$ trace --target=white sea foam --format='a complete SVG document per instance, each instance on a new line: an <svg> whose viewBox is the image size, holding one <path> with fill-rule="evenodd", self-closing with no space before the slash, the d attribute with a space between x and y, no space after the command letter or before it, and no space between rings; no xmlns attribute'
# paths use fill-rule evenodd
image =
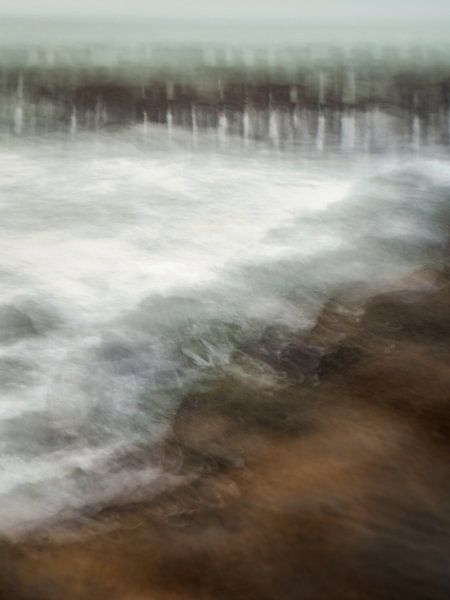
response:
<svg viewBox="0 0 450 600"><path fill-rule="evenodd" d="M0 281L2 296L0 311L0 434L2 457L0 461L0 529L27 527L156 481L160 474L150 465L131 474L112 466L116 455L134 444L159 439L167 430L185 385L202 369L226 365L234 344L226 330L230 322L244 329L260 322L300 327L313 319L327 290L341 282L397 275L421 264L423 256L395 250L393 244L439 243L440 235L432 221L438 186L449 185L448 168L438 160L405 166L401 158L364 159L353 165L324 158L320 163L261 149L249 154L245 146L229 141L212 151L205 134L197 131L197 148L193 151L189 133L180 133L161 143L162 130L150 127L113 134L73 134L70 142L57 136L5 144L0 148Z"/></svg>

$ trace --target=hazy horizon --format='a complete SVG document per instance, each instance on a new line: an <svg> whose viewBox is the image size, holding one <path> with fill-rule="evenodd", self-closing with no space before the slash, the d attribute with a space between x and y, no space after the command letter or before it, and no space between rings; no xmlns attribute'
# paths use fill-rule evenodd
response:
<svg viewBox="0 0 450 600"><path fill-rule="evenodd" d="M394 3L382 0L374 4L368 1L344 0L338 2L331 0L318 0L312 5L308 0L286 0L279 2L272 0L249 0L244 3L234 0L229 0L226 6L220 3L206 0L195 0L188 3L177 0L168 0L162 5L154 0L129 0L126 4L104 0L94 0L82 3L71 0L67 0L63 5L55 0L33 0L23 1L3 0L0 12L1 17L22 18L107 19L111 18L189 20L226 20L230 19L249 20L287 20L336 22L355 21L391 21L398 22L450 20L450 4L441 0L432 0L426 3L398 0Z"/></svg>

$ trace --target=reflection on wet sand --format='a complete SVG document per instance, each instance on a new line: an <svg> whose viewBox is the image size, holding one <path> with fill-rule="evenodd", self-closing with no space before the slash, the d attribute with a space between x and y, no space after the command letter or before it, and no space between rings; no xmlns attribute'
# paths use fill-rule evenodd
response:
<svg viewBox="0 0 450 600"><path fill-rule="evenodd" d="M159 449L160 461L173 485L162 495L116 506L100 506L79 522L19 539L10 539L2 544L1 590L4 598L86 599L97 598L141 600L244 598L264 599L331 598L447 598L450 592L448 545L450 530L450 467L448 463L450 364L449 358L450 280L447 269L424 269L388 288L370 291L342 290L328 301L314 329L278 343L273 333L251 346L236 349L234 361L219 378L196 384L179 408L172 431ZM132 468L147 459L143 449L125 458Z"/></svg>

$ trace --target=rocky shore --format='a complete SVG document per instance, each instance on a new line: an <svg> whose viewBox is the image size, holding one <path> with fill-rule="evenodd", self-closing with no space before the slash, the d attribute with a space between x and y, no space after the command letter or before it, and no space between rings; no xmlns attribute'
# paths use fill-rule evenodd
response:
<svg viewBox="0 0 450 600"><path fill-rule="evenodd" d="M224 46L219 44L175 46L148 43L117 48L106 44L64 45L36 45L2 44L0 60L0 128L12 135L33 135L59 131L69 133L88 130L112 130L132 124L156 124L171 131L175 127L193 131L217 131L219 138L229 135L255 141L266 141L285 146L364 148L377 152L389 146L417 146L426 143L449 146L450 69L447 45L409 44L402 48L370 44L346 47L332 44L297 44L271 47ZM388 136L395 138L386 145Z"/></svg>
<svg viewBox="0 0 450 600"><path fill-rule="evenodd" d="M385 289L344 289L329 298L313 330L282 336L270 329L257 342L237 348L231 365L190 389L178 411L169 437L156 449L141 448L124 458L132 469L156 457L162 469L161 493L122 499L116 506L98 506L76 522L1 542L0 597L9 600L97 600L329 599L445 599L450 595L450 566L448 548L450 529L449 399L450 379L450 275L447 267L423 269Z"/></svg>

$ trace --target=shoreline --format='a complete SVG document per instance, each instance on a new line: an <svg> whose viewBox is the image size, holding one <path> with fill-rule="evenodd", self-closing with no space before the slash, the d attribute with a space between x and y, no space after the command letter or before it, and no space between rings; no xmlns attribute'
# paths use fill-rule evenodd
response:
<svg viewBox="0 0 450 600"><path fill-rule="evenodd" d="M450 440L448 393L450 386L449 312L450 278L448 268L421 270L389 290L375 290L363 298L354 292L329 299L312 331L278 343L269 333L266 339L237 351L231 366L220 378L194 387L179 407L169 439L160 447L159 458L174 487L151 499L139 499L128 505L103 507L69 528L2 542L1 555L5 568L0 577L0 596L12 600L25 598L60 599L184 599L253 598L260 600L278 598L394 598L446 598L450 590L449 565L446 549L450 529L448 444ZM133 460L146 461L146 449Z"/></svg>

